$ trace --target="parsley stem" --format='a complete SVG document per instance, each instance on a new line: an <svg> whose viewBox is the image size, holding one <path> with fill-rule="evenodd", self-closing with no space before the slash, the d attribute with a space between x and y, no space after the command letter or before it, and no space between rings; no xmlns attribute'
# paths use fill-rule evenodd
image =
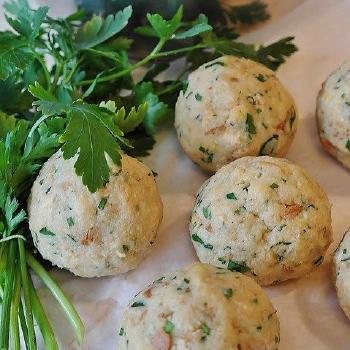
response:
<svg viewBox="0 0 350 350"><path fill-rule="evenodd" d="M28 346L29 344L28 350L37 349L36 344L32 309L30 291L29 279L27 267L26 262L26 258L24 244L24 240L18 240L20 269L21 271L21 276L23 289L24 303L24 308L27 327L28 335Z"/></svg>
<svg viewBox="0 0 350 350"><path fill-rule="evenodd" d="M77 69L80 63L84 61L84 56L83 56L78 59L78 60L71 69L68 75L64 78L64 82L67 83L69 83ZM62 75L65 76L65 73Z"/></svg>
<svg viewBox="0 0 350 350"><path fill-rule="evenodd" d="M56 63L56 65L54 77L52 85L55 87L57 85L60 75L62 69L62 65L60 63Z"/></svg>
<svg viewBox="0 0 350 350"><path fill-rule="evenodd" d="M34 286L31 278L29 275L29 282L30 286L31 298L33 306L33 312L36 320L37 320L41 333L43 337L46 348L52 350L57 350L59 349L52 327L47 317L44 309L41 303Z"/></svg>
<svg viewBox="0 0 350 350"><path fill-rule="evenodd" d="M5 244L1 244L0 253L0 275L5 271L6 267L6 259L8 252L5 248Z"/></svg>
<svg viewBox="0 0 350 350"><path fill-rule="evenodd" d="M0 243L1 243L14 239L21 239L25 241L26 241L26 239L23 235L15 234L16 235L12 235L2 239L0 239Z"/></svg>
<svg viewBox="0 0 350 350"><path fill-rule="evenodd" d="M150 56L147 56L142 60L133 65L132 65L125 69L121 71L105 76L99 77L96 81L97 84L100 83L117 79L126 75L130 73L134 70L146 64L150 61L155 57L157 56L153 56L149 55ZM94 82L94 79L90 80L88 80L77 82L76 85L79 86L89 85Z"/></svg>
<svg viewBox="0 0 350 350"><path fill-rule="evenodd" d="M26 322L25 316L23 303L23 299L22 298L19 307L19 318L21 326L22 333L26 349L28 349L30 348L29 344L28 329Z"/></svg>
<svg viewBox="0 0 350 350"><path fill-rule="evenodd" d="M161 52L161 50L165 43L165 41L161 39L151 53L143 59L136 63L123 70L109 75L103 76L97 79L96 80L97 83L100 83L108 81L117 79L130 73L134 70L146 64L152 60L162 57L164 57L181 53L188 52L207 47L203 44L199 44L189 47L173 50ZM88 85L94 82L95 78L91 80L86 80L78 82L75 85L79 86Z"/></svg>
<svg viewBox="0 0 350 350"><path fill-rule="evenodd" d="M84 326L77 312L64 293L58 285L39 262L27 251L26 254L26 259L28 264L35 273L40 277L43 282L53 295L57 301L61 306L72 325L75 331L76 337L79 344L82 344L84 335Z"/></svg>
<svg viewBox="0 0 350 350"><path fill-rule="evenodd" d="M44 114L34 123L34 124L30 130L27 137L27 140L31 138L35 131L42 122L46 120L49 116L48 116Z"/></svg>
<svg viewBox="0 0 350 350"><path fill-rule="evenodd" d="M157 92L158 96L159 96L170 93L176 91L181 85L182 87L182 83L183 82L179 81L174 84L168 86L162 90L158 91Z"/></svg>
<svg viewBox="0 0 350 350"><path fill-rule="evenodd" d="M204 48L206 48L206 46L202 44L198 44L193 46L188 47L184 47L184 48L167 51L161 52L156 55L155 58L163 57L172 55L176 55L176 54L188 52Z"/></svg>
<svg viewBox="0 0 350 350"><path fill-rule="evenodd" d="M161 50L166 42L166 40L164 39L160 39L158 43L154 48L150 54L148 56L151 59L157 55ZM145 57L146 59L147 57L147 56Z"/></svg>
<svg viewBox="0 0 350 350"><path fill-rule="evenodd" d="M21 292L21 288L20 271L18 268L15 275L14 289L14 293L11 308L11 316L10 320L11 326L11 342L13 349L14 350L20 350L20 337L19 332L18 315L20 302Z"/></svg>
<svg viewBox="0 0 350 350"><path fill-rule="evenodd" d="M164 88L164 89L157 91L158 96L174 92L174 91L178 90L179 87L182 87L183 83L181 80L184 75L188 72L188 68L186 64L175 79L177 80L173 83Z"/></svg>
<svg viewBox="0 0 350 350"><path fill-rule="evenodd" d="M45 77L47 88L50 92L51 90L51 79L50 74L47 68L46 64L41 56L34 50L32 50L33 53L36 59L40 64L42 68Z"/></svg>
<svg viewBox="0 0 350 350"><path fill-rule="evenodd" d="M15 263L14 265L15 259L14 242L9 242L8 245L9 253L7 257L7 262L6 273L4 277L4 288L3 295L1 305L1 320L0 327L1 331L0 336L0 349L9 349L10 324L11 306L12 300L14 280L15 273L14 269Z"/></svg>

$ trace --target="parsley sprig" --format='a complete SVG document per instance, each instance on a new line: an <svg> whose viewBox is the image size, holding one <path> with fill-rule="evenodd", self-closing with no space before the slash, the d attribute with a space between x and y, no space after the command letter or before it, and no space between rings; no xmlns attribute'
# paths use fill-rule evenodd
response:
<svg viewBox="0 0 350 350"><path fill-rule="evenodd" d="M79 343L82 342L84 330L83 324L74 308L58 285L30 252L28 242L30 235L26 219L27 215L25 209L30 187L44 161L56 150L59 144L59 136L57 132L61 127L63 120L59 118L54 118L42 123L37 127L30 127L30 123L23 120L17 121L10 117L2 120L2 125L6 126L8 132L0 137L0 299L1 303L0 336L0 349L20 349L20 328L27 349L37 349L34 323L35 319L48 349L58 349L58 345L51 325L34 287L29 268L42 280L62 307L73 326Z"/></svg>
<svg viewBox="0 0 350 350"><path fill-rule="evenodd" d="M25 0L11 0L4 5L7 20L13 31L0 32L0 91L3 96L0 100L0 110L8 114L15 113L17 117L31 120L39 124L46 119L59 116L65 120L59 138L66 160L79 153L75 166L76 172L91 191L95 191L108 181L107 155L116 163L120 162L121 149L131 154L146 153L153 144L152 138L157 126L172 115L176 96L183 86L182 81L187 73L205 61L227 54L251 58L275 69L296 50L291 38L286 38L267 46L247 45L216 33L204 14L191 21L184 21L182 5L169 21L158 14L147 14L148 25L134 29L142 41L142 35L156 39L155 47L141 59L135 62L128 55L133 40L120 35L132 16L131 5L104 18L97 15L88 18L84 12L80 11L66 18L55 19L48 16L48 7L40 7L36 10L31 9ZM173 80L160 82L156 77L169 67L169 61L183 56L186 62L181 74ZM232 13L238 23L253 12L264 13L264 6L256 4ZM148 66L141 81L134 78L135 70ZM130 116L122 121L116 116L121 108ZM116 107L114 112L99 103L111 101ZM133 119L140 121L136 127L129 127L124 124ZM169 46L173 41L181 44L175 49ZM7 102L10 98L15 103L9 107ZM190 39L190 45L185 44Z"/></svg>

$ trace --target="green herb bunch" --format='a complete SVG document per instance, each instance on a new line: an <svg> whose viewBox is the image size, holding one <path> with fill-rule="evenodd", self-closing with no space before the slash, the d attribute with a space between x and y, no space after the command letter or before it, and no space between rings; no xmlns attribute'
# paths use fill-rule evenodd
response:
<svg viewBox="0 0 350 350"><path fill-rule="evenodd" d="M269 18L266 4L259 0L253 0L249 3L241 5L222 6L219 0L202 1L194 0L161 0L157 1L139 0L74 0L80 7L91 13L101 13L106 14L115 13L129 5L132 5L135 14L131 19L127 28L128 34L132 35L132 31L135 27L145 25L147 12L157 13L164 17L169 18L175 14L178 8L182 5L184 9L184 20L189 21L195 19L201 12L207 16L209 21L216 29L225 31L229 26L232 33L232 26L239 24L251 24L265 20Z"/></svg>
<svg viewBox="0 0 350 350"><path fill-rule="evenodd" d="M48 349L59 349L52 328L41 303L33 283L29 268L42 280L62 307L75 330L78 341L82 342L84 330L83 324L74 308L57 284L43 267L30 252L30 246L27 241L29 236L25 210L29 189L38 171L46 159L52 155L59 145L59 133L62 127L63 119L55 118L42 123L36 128L30 127L30 123L24 120L17 120L13 117L1 114L0 129L0 298L1 306L0 329L0 349L20 349L20 328L27 349L36 349L36 337L34 327L35 318Z"/></svg>
<svg viewBox="0 0 350 350"><path fill-rule="evenodd" d="M122 35L132 15L132 7L127 7L113 15L88 17L82 10L65 18L55 19L49 16L47 6L32 10L26 0L12 0L5 3L6 19L12 30L0 32L0 299L1 305L0 328L0 349L20 349L20 334L22 334L26 348L32 350L37 348L34 319L38 325L47 349L58 349L53 329L37 294L30 271L38 275L62 307L74 328L78 342L82 342L84 330L83 324L74 308L57 284L33 255L26 209L30 188L42 165L55 152L61 147L65 159L76 156L75 171L90 191L94 192L105 185L109 178L109 170L106 155L119 164L123 150L132 155L146 155L153 146L157 125L172 117L176 96L185 83L186 74L204 62L224 54L234 55L251 58L275 69L296 50L291 38L286 38L267 46L246 45L215 32L205 16L201 15L193 21L183 21L183 11L181 6L171 19L167 20L158 14L147 14L148 25L140 27L135 30L140 39L134 41ZM143 40L144 36L153 38L156 44L140 61L130 59L130 50ZM160 73L168 69L172 61L183 57L183 69L175 79L161 82L157 79ZM141 79L136 80L134 72L143 66L144 71ZM181 43L180 47L171 50L168 45L174 41Z"/></svg>

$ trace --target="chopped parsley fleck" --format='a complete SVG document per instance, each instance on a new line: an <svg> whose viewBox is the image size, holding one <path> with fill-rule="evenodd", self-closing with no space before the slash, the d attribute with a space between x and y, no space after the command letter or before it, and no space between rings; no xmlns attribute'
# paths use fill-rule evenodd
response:
<svg viewBox="0 0 350 350"><path fill-rule="evenodd" d="M207 207L203 207L202 212L204 217L207 219L209 218L210 220L211 214L209 207L208 205Z"/></svg>
<svg viewBox="0 0 350 350"><path fill-rule="evenodd" d="M163 276L159 278L154 281L153 283L159 283L166 277Z"/></svg>
<svg viewBox="0 0 350 350"><path fill-rule="evenodd" d="M350 106L350 102L348 101L347 101L344 103L348 106Z"/></svg>
<svg viewBox="0 0 350 350"><path fill-rule="evenodd" d="M246 122L246 130L249 134L250 136L254 134L256 134L256 128L254 122L253 116L251 114L247 113Z"/></svg>
<svg viewBox="0 0 350 350"><path fill-rule="evenodd" d="M246 207L245 206L241 206L241 207L235 210L235 214L240 214L245 211L246 211Z"/></svg>
<svg viewBox="0 0 350 350"><path fill-rule="evenodd" d="M319 266L322 262L324 258L325 257L321 256L319 257L314 261L314 265Z"/></svg>
<svg viewBox="0 0 350 350"><path fill-rule="evenodd" d="M278 140L279 136L275 134L262 144L259 153L260 156L265 155L269 155L273 153Z"/></svg>
<svg viewBox="0 0 350 350"><path fill-rule="evenodd" d="M194 92L190 91L185 98L188 99L193 93Z"/></svg>
<svg viewBox="0 0 350 350"><path fill-rule="evenodd" d="M253 96L247 96L246 98L248 102L252 105L256 105L256 102Z"/></svg>
<svg viewBox="0 0 350 350"><path fill-rule="evenodd" d="M67 234L67 238L68 236L73 242L77 242L77 241L74 236L73 236L69 234Z"/></svg>
<svg viewBox="0 0 350 350"><path fill-rule="evenodd" d="M259 299L255 298L251 301L255 304L258 304L258 300Z"/></svg>
<svg viewBox="0 0 350 350"><path fill-rule="evenodd" d="M107 198L102 198L99 203L98 208L98 209L103 210L104 210L107 200Z"/></svg>
<svg viewBox="0 0 350 350"><path fill-rule="evenodd" d="M167 320L167 321L163 329L164 329L164 330L167 334L171 334L173 331L175 327L173 323L171 321Z"/></svg>
<svg viewBox="0 0 350 350"><path fill-rule="evenodd" d="M119 176L122 171L122 169L120 169L116 172L111 173L114 175L112 176ZM150 174L147 175L150 176Z"/></svg>
<svg viewBox="0 0 350 350"><path fill-rule="evenodd" d="M256 113L260 114L262 111L262 109L258 108L256 109Z"/></svg>
<svg viewBox="0 0 350 350"><path fill-rule="evenodd" d="M209 151L209 149L205 148L202 146L200 146L199 149L199 151L203 153L203 157L201 159L203 162L208 163L212 163L213 159L214 153Z"/></svg>
<svg viewBox="0 0 350 350"><path fill-rule="evenodd" d="M275 246L280 245L290 245L293 243L289 241L281 241L277 243L276 242Z"/></svg>
<svg viewBox="0 0 350 350"><path fill-rule="evenodd" d="M189 83L188 80L184 80L182 83L183 87L183 94L185 94L188 88Z"/></svg>
<svg viewBox="0 0 350 350"><path fill-rule="evenodd" d="M188 279L184 278L184 279L181 283L179 287L177 287L177 290L180 291L190 292L189 282L191 282Z"/></svg>
<svg viewBox="0 0 350 350"><path fill-rule="evenodd" d="M341 259L341 262L344 262L350 260L350 257L345 258Z"/></svg>
<svg viewBox="0 0 350 350"><path fill-rule="evenodd" d="M287 226L286 224L283 224L280 226L279 227L277 230L280 232L281 232L283 228Z"/></svg>
<svg viewBox="0 0 350 350"><path fill-rule="evenodd" d="M226 264L227 260L223 257L219 257L218 260L219 261L223 264Z"/></svg>
<svg viewBox="0 0 350 350"><path fill-rule="evenodd" d="M138 302L133 302L135 303L131 304L131 307L134 307L132 308L137 307L141 307L145 306L145 303L141 301L136 301Z"/></svg>
<svg viewBox="0 0 350 350"><path fill-rule="evenodd" d="M70 218L67 218L67 223L69 227L75 226L74 225L74 219L72 217L68 217Z"/></svg>
<svg viewBox="0 0 350 350"><path fill-rule="evenodd" d="M232 288L227 288L226 290L225 288L223 293L226 298L229 299L233 296L233 292Z"/></svg>
<svg viewBox="0 0 350 350"><path fill-rule="evenodd" d="M192 237L192 240L204 246L204 248L212 250L213 249L213 245L209 244L205 244L203 240L196 234L192 234L191 239Z"/></svg>
<svg viewBox="0 0 350 350"><path fill-rule="evenodd" d="M231 192L231 193L226 194L226 198L232 200L237 200L237 198L235 194L236 193Z"/></svg>
<svg viewBox="0 0 350 350"><path fill-rule="evenodd" d="M263 74L259 73L256 77L257 80L261 82L266 82L266 78Z"/></svg>
<svg viewBox="0 0 350 350"><path fill-rule="evenodd" d="M293 108L293 112L289 120L289 125L291 130L292 129L295 121L296 119L296 113L294 109Z"/></svg>
<svg viewBox="0 0 350 350"><path fill-rule="evenodd" d="M317 210L318 209L315 205L311 203L312 204L309 204L307 208L312 208Z"/></svg>
<svg viewBox="0 0 350 350"><path fill-rule="evenodd" d="M268 320L271 320L273 316L273 315L277 313L277 311L275 311L271 313L268 315Z"/></svg>
<svg viewBox="0 0 350 350"><path fill-rule="evenodd" d="M201 329L203 333L207 336L209 336L211 332L211 330L205 322L204 321L201 325Z"/></svg>
<svg viewBox="0 0 350 350"><path fill-rule="evenodd" d="M346 147L350 152L350 139L348 139L346 143Z"/></svg>
<svg viewBox="0 0 350 350"><path fill-rule="evenodd" d="M239 262L231 260L230 259L227 268L228 270L233 271L242 272L240 273L248 272L250 269L246 264L245 262Z"/></svg>
<svg viewBox="0 0 350 350"><path fill-rule="evenodd" d="M127 245L122 245L123 250L125 253L129 252L129 246Z"/></svg>
<svg viewBox="0 0 350 350"><path fill-rule="evenodd" d="M48 229L46 228L48 227L42 227L44 228L40 229L39 233L40 231L40 235L41 234L48 236L53 236L57 235Z"/></svg>
<svg viewBox="0 0 350 350"><path fill-rule="evenodd" d="M119 336L123 336L125 333L123 326L121 329L120 327Z"/></svg>
<svg viewBox="0 0 350 350"><path fill-rule="evenodd" d="M202 100L202 96L198 93L195 94L195 98L197 101L201 101Z"/></svg>
<svg viewBox="0 0 350 350"><path fill-rule="evenodd" d="M282 253L283 254L276 254L277 261L280 262L283 260L284 260L286 251L285 249Z"/></svg>
<svg viewBox="0 0 350 350"><path fill-rule="evenodd" d="M206 69L211 67L215 65L225 66L225 65L224 63L220 61L218 61L210 63L203 67Z"/></svg>

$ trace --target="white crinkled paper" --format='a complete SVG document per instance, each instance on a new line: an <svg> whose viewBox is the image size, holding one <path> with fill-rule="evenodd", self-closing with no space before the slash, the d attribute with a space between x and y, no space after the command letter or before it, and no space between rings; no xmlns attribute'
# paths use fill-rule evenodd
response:
<svg viewBox="0 0 350 350"><path fill-rule="evenodd" d="M244 41L258 43L270 42L285 36L294 35L300 51L278 70L278 75L293 95L299 108L301 119L296 138L287 157L304 167L317 179L327 192L332 203L334 242L329 251L333 252L342 235L350 224L349 206L350 202L350 172L344 168L322 151L318 138L315 119L315 101L323 80L344 61L350 58L350 0L270 0L272 19L244 37ZM133 295L162 273L176 269L197 259L188 234L188 222L197 189L207 177L184 155L178 144L173 129L159 134L156 147L151 156L143 161L159 174L158 181L164 204L164 217L159 236L152 253L136 270L122 276L96 279L81 279L62 271L54 271L55 276L77 307L86 325L86 337L82 350L116 350L120 319L123 309ZM299 280L266 289L278 311L281 324L281 350L330 350L348 350L350 346L350 324L338 306L333 285L329 255L324 264L314 273ZM69 326L60 310L43 288L40 292L50 318L54 323L62 350L79 349ZM54 15L64 13L72 9L71 1L51 1L54 8ZM0 25L5 26L1 16Z"/></svg>

